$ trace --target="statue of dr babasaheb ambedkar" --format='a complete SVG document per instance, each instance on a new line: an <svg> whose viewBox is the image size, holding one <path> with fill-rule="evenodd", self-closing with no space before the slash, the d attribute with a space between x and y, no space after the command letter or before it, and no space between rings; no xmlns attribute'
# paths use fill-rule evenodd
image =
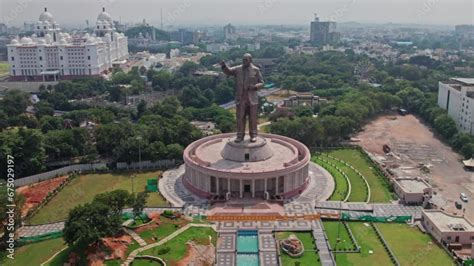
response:
<svg viewBox="0 0 474 266"><path fill-rule="evenodd" d="M257 138L257 122L258 100L257 91L263 87L264 83L260 69L252 64L252 55L247 53L243 56L242 65L229 68L224 61L221 62L221 66L224 73L235 78L235 99L236 109L237 131L237 135L235 142L240 142L244 140L247 117L249 121L249 126L250 142L256 142Z"/></svg>

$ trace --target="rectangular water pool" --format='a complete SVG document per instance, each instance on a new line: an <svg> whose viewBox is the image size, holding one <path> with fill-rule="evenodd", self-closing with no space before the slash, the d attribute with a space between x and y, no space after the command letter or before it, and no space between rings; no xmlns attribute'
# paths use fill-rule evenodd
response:
<svg viewBox="0 0 474 266"><path fill-rule="evenodd" d="M237 266L259 266L259 262L258 253L252 254L247 254L243 253L245 254L237 254L236 263Z"/></svg>
<svg viewBox="0 0 474 266"><path fill-rule="evenodd" d="M237 232L237 253L257 253L257 255L259 250L258 247L258 232L256 231L252 231L242 230Z"/></svg>

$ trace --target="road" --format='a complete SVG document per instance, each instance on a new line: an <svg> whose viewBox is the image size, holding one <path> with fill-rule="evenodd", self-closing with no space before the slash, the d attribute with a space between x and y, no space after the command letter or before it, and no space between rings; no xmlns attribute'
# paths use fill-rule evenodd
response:
<svg viewBox="0 0 474 266"><path fill-rule="evenodd" d="M270 89L265 89L258 92L258 95L262 97L265 97L281 90L281 88L274 88ZM225 109L230 109L234 107L235 107L235 101L231 101L231 102L226 103L219 106Z"/></svg>

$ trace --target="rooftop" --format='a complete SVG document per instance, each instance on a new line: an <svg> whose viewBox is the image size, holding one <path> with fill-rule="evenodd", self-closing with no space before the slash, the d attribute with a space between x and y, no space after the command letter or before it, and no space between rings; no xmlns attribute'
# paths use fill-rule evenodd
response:
<svg viewBox="0 0 474 266"><path fill-rule="evenodd" d="M406 192L417 193L423 193L424 189L431 187L425 182L419 179L415 178L401 178L403 179L398 179L396 180Z"/></svg>
<svg viewBox="0 0 474 266"><path fill-rule="evenodd" d="M462 84L462 85L469 86L474 86L474 78L451 78L452 81L455 81Z"/></svg>
<svg viewBox="0 0 474 266"><path fill-rule="evenodd" d="M470 221L463 217L451 215L439 210L423 210L423 212L439 230L443 232L462 231L467 231L474 232L474 226Z"/></svg>

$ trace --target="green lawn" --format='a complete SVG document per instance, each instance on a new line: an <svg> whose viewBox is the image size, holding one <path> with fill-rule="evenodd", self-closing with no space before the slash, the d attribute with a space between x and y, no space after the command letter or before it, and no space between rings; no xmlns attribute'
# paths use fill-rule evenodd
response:
<svg viewBox="0 0 474 266"><path fill-rule="evenodd" d="M48 223L65 220L69 212L73 207L90 202L91 202L95 195L105 192L119 189L123 189L132 192L132 184L130 176L132 173L128 172L120 172L118 173L96 174L91 174L79 176L73 180L56 195L53 199L28 221L29 224L37 224ZM134 179L134 192L144 191L147 179L156 177L162 174L159 170L154 172L134 173L136 176ZM165 199L157 192L150 192L147 202L147 206L167 206Z"/></svg>
<svg viewBox="0 0 474 266"><path fill-rule="evenodd" d="M349 202L366 202L368 194L367 189L366 183L364 181L354 170L347 166L343 163L331 158L325 156L320 157L328 161L335 165L344 173L348 176L351 186L351 192L348 199Z"/></svg>
<svg viewBox="0 0 474 266"><path fill-rule="evenodd" d="M368 226L361 222L350 222L349 225L361 249L361 253L336 253L335 257L337 265L341 266L352 265L356 266L361 265L372 265L376 266L383 265L393 265L390 259L388 253L384 249L382 244L378 238L374 230L370 225ZM368 252L370 251L374 252L371 254Z"/></svg>
<svg viewBox="0 0 474 266"><path fill-rule="evenodd" d="M0 77L9 74L9 70L10 68L9 63L4 61L0 61Z"/></svg>
<svg viewBox="0 0 474 266"><path fill-rule="evenodd" d="M158 256L164 260L168 264L172 265L180 260L184 257L187 248L186 243L191 240L193 240L199 243L207 244L209 240L209 236L211 236L213 245L216 246L217 238L217 234L212 228L206 227L191 227L174 238L164 244L145 251L141 254ZM164 254L159 254L161 249L162 250L166 249L166 247L170 247L170 251Z"/></svg>
<svg viewBox="0 0 474 266"><path fill-rule="evenodd" d="M338 201L343 201L345 198L348 192L348 184L346 178L332 166L320 160L319 161L319 157L314 156L312 160L324 168L333 176L335 184L335 189L329 200Z"/></svg>
<svg viewBox="0 0 474 266"><path fill-rule="evenodd" d="M182 219L176 220L169 219L164 217L160 217L161 223L158 228L141 232L138 234L148 243L152 243L158 241L167 236L171 234L187 223L183 220ZM156 240L157 241L153 241L153 236Z"/></svg>
<svg viewBox="0 0 474 266"><path fill-rule="evenodd" d="M287 238L291 234L297 235L295 236L302 241L304 248L305 252L301 257L297 258L293 258L287 255L285 252L281 251L281 256L282 266L294 266L298 261L301 266L311 265L312 266L321 265L319 260L319 256L316 251L316 248L312 234L309 232L278 232L274 235L276 235L277 240L282 240Z"/></svg>
<svg viewBox="0 0 474 266"><path fill-rule="evenodd" d="M401 265L424 265L429 266L454 265L453 261L445 251L435 243L437 242L431 238L431 236L422 232L416 227L411 227L405 224L389 224L381 223L376 225L399 261Z"/></svg>
<svg viewBox="0 0 474 266"><path fill-rule="evenodd" d="M356 248L352 242L350 238L350 236L347 230L341 222L335 221L324 221L323 223L330 245L333 250L350 249L352 249L351 250ZM340 240L337 244L338 235Z"/></svg>
<svg viewBox="0 0 474 266"><path fill-rule="evenodd" d="M10 265L14 266L16 265L20 266L31 265L39 265L49 259L53 255L67 245L64 242L63 238L59 238L55 239L47 240L35 243L22 246L15 249L15 260L6 259L2 256L3 261L0 261L0 265Z"/></svg>
<svg viewBox="0 0 474 266"><path fill-rule="evenodd" d="M362 152L356 149L338 149L326 152L330 155L334 157L342 160L350 164L362 174L366 178L371 190L371 195L370 202L390 202L392 198L392 195L389 189L389 184L385 177L377 173L365 156Z"/></svg>

